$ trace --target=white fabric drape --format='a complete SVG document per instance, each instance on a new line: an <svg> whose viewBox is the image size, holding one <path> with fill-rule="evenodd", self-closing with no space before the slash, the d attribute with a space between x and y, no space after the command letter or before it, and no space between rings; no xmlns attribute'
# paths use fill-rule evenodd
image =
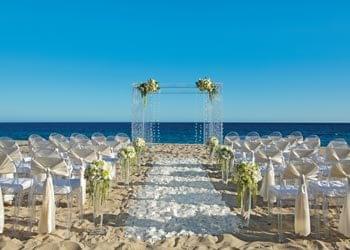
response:
<svg viewBox="0 0 350 250"><path fill-rule="evenodd" d="M44 182L43 191L43 198L38 229L39 233L43 234L50 233L55 230L55 209L56 211L55 202L54 187L52 178L52 174L59 176L67 177L70 175L68 166L64 160L59 158L41 157L35 157L32 161L31 165L33 175L46 173L46 178Z"/></svg>
<svg viewBox="0 0 350 250"><path fill-rule="evenodd" d="M299 184L298 193L295 202L295 220L294 225L295 229L295 233L304 236L308 236L311 232L310 216L308 195L307 188L307 179L315 178L318 171L317 165L312 161L308 161L302 160L304 161L299 161L290 163L286 168L283 175L284 179L288 179L299 178Z"/></svg>
<svg viewBox="0 0 350 250"><path fill-rule="evenodd" d="M4 233L3 232L4 226L4 218L5 220L4 209L3 198L1 186L0 187L0 234Z"/></svg>
<svg viewBox="0 0 350 250"><path fill-rule="evenodd" d="M338 227L338 231L347 237L350 237L350 160L343 160L333 164L331 169L330 176L330 177L337 178L346 178L347 180L347 187L346 196L344 197L344 201L341 213Z"/></svg>
<svg viewBox="0 0 350 250"><path fill-rule="evenodd" d="M16 172L16 168L12 160L9 155L4 152L0 152L0 174L12 174ZM5 219L4 211L3 196L1 186L0 188L0 233L4 232L3 231L4 225L4 217Z"/></svg>
<svg viewBox="0 0 350 250"><path fill-rule="evenodd" d="M264 201L274 202L276 201L276 197L274 196L270 196L269 191L270 187L275 185L275 176L273 164L280 164L282 163L282 159L283 157L281 152L277 147L273 146L274 147L262 147L257 150L256 155L256 162L263 164L268 164L266 173L264 175L261 188L258 195L262 196Z"/></svg>

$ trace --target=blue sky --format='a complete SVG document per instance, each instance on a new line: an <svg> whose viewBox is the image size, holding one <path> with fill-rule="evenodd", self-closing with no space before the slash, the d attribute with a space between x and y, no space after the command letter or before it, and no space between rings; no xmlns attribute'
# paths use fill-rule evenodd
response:
<svg viewBox="0 0 350 250"><path fill-rule="evenodd" d="M182 83L193 84L199 77L208 76L224 85L224 117L226 121L350 121L350 17L349 13L350 5L348 1L181 1L5 1L0 2L0 121L129 121L131 116L131 83L145 80L153 76L162 84ZM162 120L189 120L202 112L200 103L187 97L170 96L161 100L158 116Z"/></svg>

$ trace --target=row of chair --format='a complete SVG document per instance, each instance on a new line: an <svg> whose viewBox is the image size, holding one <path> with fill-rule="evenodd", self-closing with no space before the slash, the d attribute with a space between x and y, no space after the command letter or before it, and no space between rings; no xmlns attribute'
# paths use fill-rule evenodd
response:
<svg viewBox="0 0 350 250"><path fill-rule="evenodd" d="M91 139L82 134L73 134L68 138L58 133L54 133L50 135L48 140L38 135L31 135L28 140L29 146L28 156L24 157L16 141L6 137L0 137L0 194L6 196L11 195L15 197L14 220L13 229L17 228L20 205L24 195L28 195L29 219L29 228L30 232L36 220L36 208L35 204L38 197L42 197L42 203L38 228L39 233L51 233L55 228L55 201L60 200L54 198L66 199L68 207L67 222L67 232L69 233L71 224L72 214L71 210L73 197L76 197L78 207L80 212L80 216L82 216L85 197L85 185L84 172L86 167L93 161L98 159L102 159L109 163L114 178L115 174L115 163L117 160L117 153L120 148L130 143L129 137L125 134L120 134L106 137L100 133L94 133ZM0 232L2 232L4 225L3 203L0 201Z"/></svg>
<svg viewBox="0 0 350 250"><path fill-rule="evenodd" d="M275 132L267 136L261 136L256 132L251 132L246 137L241 137L235 132L231 132L225 136L225 143L231 146L235 153L234 161L247 161L255 163L259 165L263 178L259 194L268 205L269 211L272 204L276 203L280 209L284 202L282 201L295 200L295 233L305 236L311 234L310 215L310 207L314 208L316 215L316 233L319 234L320 222L319 215L321 210L322 211L325 224L328 228L327 211L329 200L332 198L343 198L341 217L345 217L350 216L350 206L346 204L350 201L348 189L348 177L350 173L350 149L346 141L342 138L331 141L327 147L321 147L320 138L315 135L304 138L301 132L294 132L286 137L283 137L281 133ZM350 238L350 220L343 220L341 219L339 223L339 231ZM282 227L282 212L278 213L278 228L280 239L282 239L283 232ZM309 206L309 199L312 205L313 206Z"/></svg>

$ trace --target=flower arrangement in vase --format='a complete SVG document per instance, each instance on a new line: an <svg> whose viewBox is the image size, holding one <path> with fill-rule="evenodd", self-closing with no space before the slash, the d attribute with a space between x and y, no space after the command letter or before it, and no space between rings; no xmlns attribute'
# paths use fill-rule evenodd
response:
<svg viewBox="0 0 350 250"><path fill-rule="evenodd" d="M203 92L207 92L211 101L215 100L214 99L218 94L218 85L213 82L210 78L206 77L202 79L199 79L196 83L196 85L199 90Z"/></svg>
<svg viewBox="0 0 350 250"><path fill-rule="evenodd" d="M106 200L109 192L110 186L110 182L112 178L110 169L103 160L94 161L85 169L84 176L87 181L87 185L86 190L87 193L91 199L93 206L94 214L93 212L94 224L95 227L91 234L98 234L98 235L107 233L103 226L103 214L102 207Z"/></svg>
<svg viewBox="0 0 350 250"><path fill-rule="evenodd" d="M231 147L224 145L219 145L216 151L216 156L218 160L219 164L221 168L222 175L222 179L225 184L229 183L228 182L229 173L231 161L233 158L233 151Z"/></svg>
<svg viewBox="0 0 350 250"><path fill-rule="evenodd" d="M241 214L246 223L247 227L249 225L251 208L252 195L255 200L256 195L258 191L258 183L262 178L258 165L254 163L246 162L241 162L234 166L233 181L237 186L238 201L241 205Z"/></svg>
<svg viewBox="0 0 350 250"><path fill-rule="evenodd" d="M146 143L144 139L139 137L138 137L134 140L133 144L136 153L137 161L136 168L137 166L137 172L139 173L141 165L141 155L144 151L146 147Z"/></svg>
<svg viewBox="0 0 350 250"><path fill-rule="evenodd" d="M135 164L136 156L136 151L134 147L134 146L129 145L120 149L118 156L120 160L121 168L121 175L124 180L125 184L129 184L130 167Z"/></svg>
<svg viewBox="0 0 350 250"><path fill-rule="evenodd" d="M144 106L148 105L147 104L147 95L151 93L157 93L160 89L159 82L154 79L149 79L148 81L141 83L135 87L139 90L139 91L144 102Z"/></svg>

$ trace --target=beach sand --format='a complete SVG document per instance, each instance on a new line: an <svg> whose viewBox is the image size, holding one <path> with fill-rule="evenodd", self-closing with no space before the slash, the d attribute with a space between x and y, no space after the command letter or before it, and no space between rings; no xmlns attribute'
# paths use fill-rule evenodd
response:
<svg viewBox="0 0 350 250"><path fill-rule="evenodd" d="M49 235L40 235L36 233L36 226L33 233L28 233L26 199L23 202L20 213L20 220L18 230L13 233L11 229L11 216L13 212L13 206L6 204L5 209L5 229L4 234L0 236L0 249L7 249L101 249L105 250L110 249L350 249L350 241L336 231L336 223L339 216L334 208L329 210L331 226L328 237L322 225L321 236L318 240L315 234L307 237L296 236L293 232L293 225L294 219L292 206L283 209L288 215L284 216L283 227L286 232L284 242L280 244L277 237L277 222L276 215L268 215L266 207L259 197L253 210L250 228L242 229L237 233L232 234L201 236L178 236L165 239L152 244L146 242L130 239L125 236L124 226L128 216L128 206L135 193L144 179L156 158L161 157L193 157L199 159L203 164L216 190L220 191L227 206L239 215L239 207L236 202L236 193L233 184L225 185L220 181L221 174L216 168L208 164L208 153L203 145L159 144L151 147L145 154L141 174L132 176L132 183L129 187L113 180L110 194L105 207L104 224L108 233L104 236L94 236L87 233L92 227L92 208L88 200L85 207L84 219L80 222L78 209L74 202L73 211L73 220L70 238L65 240L65 223L67 210L64 198L60 203L56 212L57 230ZM21 147L24 153L27 153L26 142L21 142ZM37 204L37 218L39 214L40 204Z"/></svg>

